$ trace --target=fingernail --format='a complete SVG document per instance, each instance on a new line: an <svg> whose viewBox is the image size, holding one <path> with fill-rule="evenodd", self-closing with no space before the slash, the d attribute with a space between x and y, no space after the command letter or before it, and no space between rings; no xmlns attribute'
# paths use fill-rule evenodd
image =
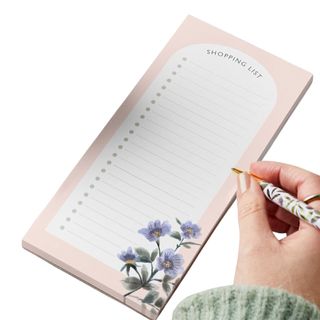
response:
<svg viewBox="0 0 320 320"><path fill-rule="evenodd" d="M241 194L243 193L249 188L250 184L250 176L247 172L243 172L238 175L238 185Z"/></svg>

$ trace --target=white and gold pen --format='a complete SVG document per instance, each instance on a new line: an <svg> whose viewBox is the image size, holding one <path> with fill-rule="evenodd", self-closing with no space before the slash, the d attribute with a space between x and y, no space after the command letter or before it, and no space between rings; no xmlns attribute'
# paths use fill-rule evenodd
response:
<svg viewBox="0 0 320 320"><path fill-rule="evenodd" d="M249 172L248 174L255 178L261 187L265 196L274 203L283 208L292 214L305 221L312 225L318 229L320 229L320 211L313 208L304 202L299 200L287 192L271 183L265 181L259 177ZM239 174L245 171L236 168L232 168L232 171Z"/></svg>

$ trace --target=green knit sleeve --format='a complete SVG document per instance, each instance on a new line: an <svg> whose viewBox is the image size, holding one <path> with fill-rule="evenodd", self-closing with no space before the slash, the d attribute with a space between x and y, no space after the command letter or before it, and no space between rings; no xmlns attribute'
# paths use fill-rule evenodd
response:
<svg viewBox="0 0 320 320"><path fill-rule="evenodd" d="M279 289L255 286L226 286L212 289L192 295L181 301L174 311L172 320L226 320L230 319L235 320L239 319L244 320L258 319L261 320L284 320L288 319L293 320L320 320L320 311L317 306L299 296L291 294L283 290Z"/></svg>

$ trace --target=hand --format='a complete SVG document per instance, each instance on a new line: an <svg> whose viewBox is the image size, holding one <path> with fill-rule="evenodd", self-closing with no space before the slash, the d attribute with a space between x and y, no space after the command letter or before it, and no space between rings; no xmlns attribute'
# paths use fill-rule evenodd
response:
<svg viewBox="0 0 320 320"><path fill-rule="evenodd" d="M240 236L238 261L234 280L235 284L256 285L281 288L295 294L299 295L320 306L320 230L301 220L266 199L259 185L252 177L245 173L238 176L238 189L237 193ZM250 171L265 180L284 189L301 200L313 194L320 193L320 176L294 166L275 162L262 162L252 163ZM316 200L308 204L316 209L320 210L320 200ZM281 241L276 238L272 231L287 234Z"/></svg>

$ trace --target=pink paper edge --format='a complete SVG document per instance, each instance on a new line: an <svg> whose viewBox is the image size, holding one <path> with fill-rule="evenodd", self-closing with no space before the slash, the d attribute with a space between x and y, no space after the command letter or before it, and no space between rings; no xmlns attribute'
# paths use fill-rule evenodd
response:
<svg viewBox="0 0 320 320"><path fill-rule="evenodd" d="M251 162L262 158L312 82L312 75L308 72L290 64L268 53L191 16L188 16L166 46L128 96L78 163L24 237L22 243L23 247L110 296L124 303L123 295L127 291L121 286L122 273L114 270L45 231L46 227L105 145L115 132L144 92L173 53L185 46L195 43L217 43L238 49L250 55L264 66L275 80L278 91L278 100L273 110L238 163L233 165L248 169ZM234 200L236 187L234 175L230 175L210 204L202 216L199 223L202 229L202 238L198 240L203 246L190 250L184 249L180 250L185 259L185 269L182 279L186 274L193 262L225 213ZM125 304L150 319L156 319L160 313L156 316L133 299L127 298ZM290 90L286 89L289 82Z"/></svg>

